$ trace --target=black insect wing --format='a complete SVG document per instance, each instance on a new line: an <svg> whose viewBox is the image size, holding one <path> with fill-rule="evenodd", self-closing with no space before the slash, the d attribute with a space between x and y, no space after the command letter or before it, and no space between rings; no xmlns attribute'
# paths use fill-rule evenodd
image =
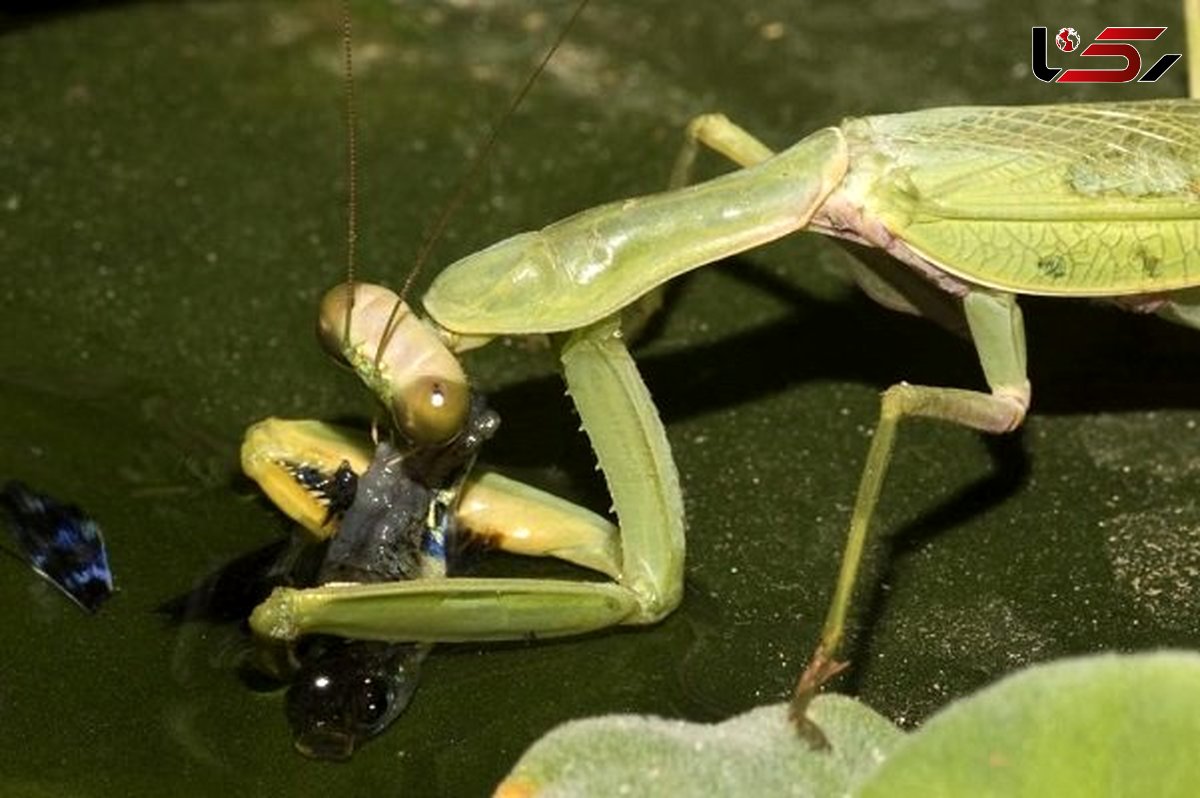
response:
<svg viewBox="0 0 1200 798"><path fill-rule="evenodd" d="M16 481L9 481L0 492L0 507L8 513L13 538L34 570L52 583L86 611L95 612L113 592L113 578L102 534L96 522L74 505L63 503L45 494L39 493Z"/></svg>

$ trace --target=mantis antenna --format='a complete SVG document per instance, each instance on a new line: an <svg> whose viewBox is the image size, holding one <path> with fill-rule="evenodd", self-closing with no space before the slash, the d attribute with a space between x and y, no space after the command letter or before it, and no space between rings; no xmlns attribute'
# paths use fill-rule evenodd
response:
<svg viewBox="0 0 1200 798"><path fill-rule="evenodd" d="M460 178L450 198L441 209L432 226L428 228L415 257L413 266L404 282L386 323L376 351L376 366L385 351L398 323L405 298L451 218L461 206L469 190L489 156L503 128L519 107L553 56L562 44L590 0L580 0L550 47L515 95L506 110L492 127L481 146ZM348 250L351 260L348 266L348 291L352 299L347 308L347 326L353 294L353 219L354 163L353 132L350 137L350 177L351 207L350 224L352 229ZM348 104L352 93L350 70L349 21L348 0L345 0L346 12L346 67ZM348 126L353 130L352 111L348 111Z"/></svg>
<svg viewBox="0 0 1200 798"><path fill-rule="evenodd" d="M343 0L342 7L343 14L342 35L344 74L345 121L347 140L347 188L346 293L347 298L342 340L349 340L352 311L354 306L354 288L356 265L357 223L357 146L352 47L352 33L350 0Z"/></svg>

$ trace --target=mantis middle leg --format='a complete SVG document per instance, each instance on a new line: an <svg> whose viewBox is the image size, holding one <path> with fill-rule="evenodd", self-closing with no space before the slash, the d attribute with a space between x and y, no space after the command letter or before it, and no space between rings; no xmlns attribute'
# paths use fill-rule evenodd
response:
<svg viewBox="0 0 1200 798"><path fill-rule="evenodd" d="M703 145L744 167L750 167L768 159L775 153L750 133L734 123L721 113L701 114L692 119L685 131L685 141L676 159L668 187L674 190L690 183L699 146Z"/></svg>

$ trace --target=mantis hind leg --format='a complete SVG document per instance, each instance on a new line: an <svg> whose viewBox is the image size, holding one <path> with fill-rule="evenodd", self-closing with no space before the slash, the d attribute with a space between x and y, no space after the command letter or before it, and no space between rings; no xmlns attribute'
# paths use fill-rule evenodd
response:
<svg viewBox="0 0 1200 798"><path fill-rule="evenodd" d="M880 416L866 460L850 522L849 532L835 589L818 646L795 689L789 713L803 735L820 748L826 744L820 731L806 719L806 709L820 687L847 665L836 658L844 638L845 622L872 518L892 454L898 422L907 417L925 417L954 423L994 435L1015 430L1023 422L1030 400L1030 385L1026 376L1025 340L1021 313L1013 296L977 290L964 297L965 314L991 393L899 383L884 391Z"/></svg>
<svg viewBox="0 0 1200 798"><path fill-rule="evenodd" d="M1200 289L1193 288L1172 293L1166 303L1156 311L1156 315L1172 322L1194 329L1200 329Z"/></svg>
<svg viewBox="0 0 1200 798"><path fill-rule="evenodd" d="M669 191L681 188L692 182L695 161L702 145L720 154L744 168L758 164L774 155L773 151L751 134L718 112L695 116L685 129L685 140L676 158L668 184ZM633 341L643 332L651 319L663 307L666 285L650 290L622 312L622 330L627 339Z"/></svg>

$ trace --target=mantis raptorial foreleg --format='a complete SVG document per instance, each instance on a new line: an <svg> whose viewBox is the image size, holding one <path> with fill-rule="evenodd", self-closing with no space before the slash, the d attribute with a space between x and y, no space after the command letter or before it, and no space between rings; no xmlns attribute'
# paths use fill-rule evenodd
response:
<svg viewBox="0 0 1200 798"><path fill-rule="evenodd" d="M455 517L458 527L488 546L524 556L553 557L617 578L620 573L621 547L617 527L603 517L546 492L485 469L477 469L465 478L458 495ZM242 447L243 471L257 482L273 503L305 529L312 543L325 540L337 531L338 516L330 513L329 494L336 486L336 479L325 479L321 474L339 475L346 468L355 479L367 469L372 457L372 443L358 431L312 420L268 418L248 428ZM314 493L324 495L325 500L314 500ZM297 464L306 464L307 476Z"/></svg>
<svg viewBox="0 0 1200 798"><path fill-rule="evenodd" d="M618 583L517 579L448 578L367 584L337 583L301 590L280 588L254 610L249 623L264 638L289 642L304 634L321 633L366 640L433 642L505 640L578 634L618 624L654 623L673 610L681 598L684 548L682 499L662 424L612 319L604 321L562 337L560 356L566 382L607 479L621 525L619 547L610 535L587 535L582 559L573 540L543 529L543 538L532 547L539 553L552 553L615 574ZM612 546L619 550L619 567L613 561Z"/></svg>
<svg viewBox="0 0 1200 798"><path fill-rule="evenodd" d="M614 579L619 578L621 571L621 544L617 527L606 519L570 502L494 472L481 469L469 476L461 492L456 517L459 526L476 538L481 538L490 546L518 555L555 558L591 569Z"/></svg>

